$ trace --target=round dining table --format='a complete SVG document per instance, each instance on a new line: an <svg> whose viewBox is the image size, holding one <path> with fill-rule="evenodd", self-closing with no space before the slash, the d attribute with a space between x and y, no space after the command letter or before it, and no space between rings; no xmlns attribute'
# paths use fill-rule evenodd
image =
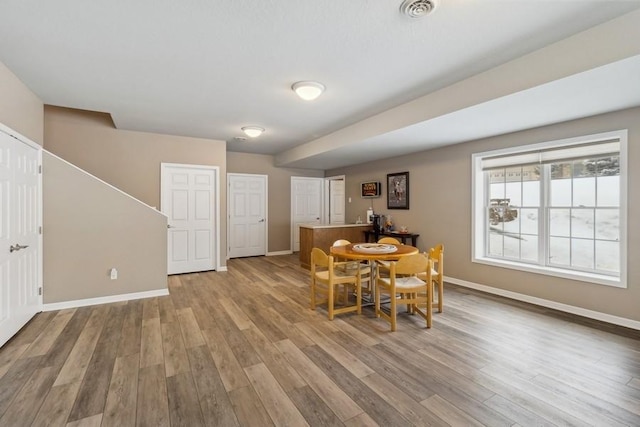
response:
<svg viewBox="0 0 640 427"><path fill-rule="evenodd" d="M403 257L419 253L419 249L413 246L400 244L401 245L393 245L398 248L395 252L385 253L360 252L352 248L357 245L363 245L366 243L355 243L342 246L332 246L330 249L330 254L335 257L352 260L368 260L373 262L378 260L391 261L396 261Z"/></svg>

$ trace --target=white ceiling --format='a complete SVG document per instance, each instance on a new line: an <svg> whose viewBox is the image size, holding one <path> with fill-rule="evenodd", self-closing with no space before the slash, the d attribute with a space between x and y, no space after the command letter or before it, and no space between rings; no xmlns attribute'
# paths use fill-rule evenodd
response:
<svg viewBox="0 0 640 427"><path fill-rule="evenodd" d="M586 0L439 0L435 13L414 21L398 13L401 0L259 0L171 1L167 0L107 1L60 0L53 2L26 0L4 0L0 2L0 60L47 104L110 113L117 128L207 138L227 141L228 150L276 155L277 165L329 169L400 154L640 105L640 56L618 61L461 108L390 130L385 128L340 142L340 130L377 120L394 109L590 28L639 8L640 1ZM318 80L327 86L326 92L315 102L301 101L289 87L298 80ZM234 140L244 125L257 125L267 129L260 138L240 142ZM306 155L297 155L317 140L331 148Z"/></svg>

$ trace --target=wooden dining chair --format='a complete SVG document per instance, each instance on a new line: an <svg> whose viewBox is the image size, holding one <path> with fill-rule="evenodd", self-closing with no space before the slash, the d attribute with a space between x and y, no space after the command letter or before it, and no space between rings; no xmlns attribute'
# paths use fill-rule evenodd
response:
<svg viewBox="0 0 640 427"><path fill-rule="evenodd" d="M401 243L398 239L391 237L383 237L379 239L377 243L384 244L389 244L400 245Z"/></svg>
<svg viewBox="0 0 640 427"><path fill-rule="evenodd" d="M399 240L392 237L384 237L379 239L377 243L382 244L387 244L400 245L401 243ZM380 260L382 261L377 261L379 265L383 267L383 269L380 273L384 275L384 269L388 269L390 264L390 262L388 261L384 261Z"/></svg>
<svg viewBox="0 0 640 427"><path fill-rule="evenodd" d="M427 257L432 261L433 267L431 274L433 287L437 289L437 300L434 299L433 303L433 307L438 309L439 313L443 312L443 307L444 287L443 283L444 271L444 244L439 244L429 249L428 253L422 254ZM423 280L427 281L426 275L422 274L418 276Z"/></svg>
<svg viewBox="0 0 640 427"><path fill-rule="evenodd" d="M371 263L365 260L366 261L348 261L344 266L337 267L342 271L349 274L354 274L356 269L360 269L361 281L363 291L373 296L373 285ZM334 247L345 246L351 244L350 240L342 239L338 239L331 245ZM334 259L337 261L346 261L348 260ZM346 293L346 286L345 291Z"/></svg>
<svg viewBox="0 0 640 427"><path fill-rule="evenodd" d="M335 314L351 312L356 312L361 315L362 299L360 269L355 269L353 274L346 272L342 272L338 267L348 263L344 262L335 262L333 256L329 256L322 250L318 248L313 248L311 255L311 309L315 310L317 304L327 302L328 312L328 319L333 320ZM348 295L341 308L335 308L336 300L336 293L338 286L349 285L353 286L356 296L356 300L355 305L349 305ZM317 294L325 295L325 299L317 300Z"/></svg>
<svg viewBox="0 0 640 427"><path fill-rule="evenodd" d="M392 332L397 330L397 304L405 304L411 309L407 310L412 314L416 313L425 319L427 329L432 327L432 310L433 286L431 285L433 264L429 258L419 253L404 257L397 261L391 262L389 266L389 277L382 277L378 276L376 281L375 312L377 317L381 317L390 322ZM381 309L381 295L386 293L389 297L390 310L389 315ZM418 277L419 274L425 274L427 281L423 280Z"/></svg>

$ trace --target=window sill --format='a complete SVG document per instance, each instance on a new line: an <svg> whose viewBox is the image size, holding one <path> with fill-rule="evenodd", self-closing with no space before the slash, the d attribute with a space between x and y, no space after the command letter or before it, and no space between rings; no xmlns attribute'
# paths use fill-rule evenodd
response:
<svg viewBox="0 0 640 427"><path fill-rule="evenodd" d="M544 267L536 265L530 265L503 260L483 257L479 258L474 257L471 262L511 269L557 277L619 288L627 288L627 283L620 278L597 274L566 270L550 267Z"/></svg>

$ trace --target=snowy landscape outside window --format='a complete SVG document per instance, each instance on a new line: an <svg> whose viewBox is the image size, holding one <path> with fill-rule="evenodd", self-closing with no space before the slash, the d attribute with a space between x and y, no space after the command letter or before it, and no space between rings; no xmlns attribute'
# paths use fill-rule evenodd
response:
<svg viewBox="0 0 640 427"><path fill-rule="evenodd" d="M473 261L621 287L626 287L626 232L626 130L610 133L475 154L473 156L474 195L473 224L474 252Z"/></svg>

